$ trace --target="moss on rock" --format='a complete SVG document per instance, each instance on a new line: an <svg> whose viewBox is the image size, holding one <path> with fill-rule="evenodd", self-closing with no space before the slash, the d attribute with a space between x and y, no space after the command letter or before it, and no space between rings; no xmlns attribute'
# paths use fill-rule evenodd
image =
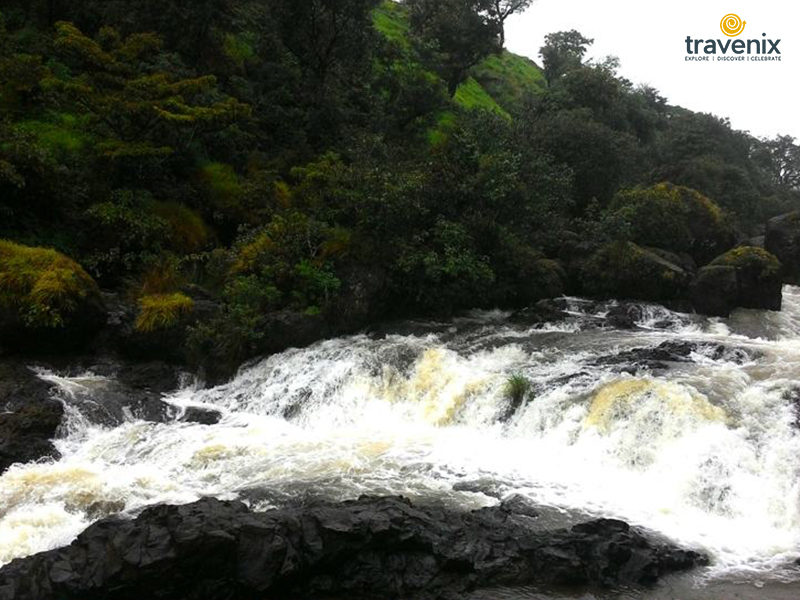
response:
<svg viewBox="0 0 800 600"><path fill-rule="evenodd" d="M781 263L776 257L762 248L750 246L744 246L733 249L718 257L708 266L700 270L691 287L692 303L696 311L713 316L728 316L733 309L740 308L780 310L782 303Z"/></svg>
<svg viewBox="0 0 800 600"><path fill-rule="evenodd" d="M579 267L578 275L583 292L591 296L607 298L620 298L659 301L665 301L682 298L687 291L690 275L685 270L650 251L631 242L615 242L602 247Z"/></svg>
<svg viewBox="0 0 800 600"><path fill-rule="evenodd" d="M73 317L89 304L99 304L99 290L94 280L77 262L52 249L26 246L0 239L0 322L22 325L27 328L63 328L70 324Z"/></svg>
<svg viewBox="0 0 800 600"><path fill-rule="evenodd" d="M773 254L762 248L751 246L742 246L731 250L713 260L711 265L718 266L730 266L739 269L745 269L766 280L771 279L780 274L781 268L780 261Z"/></svg>
<svg viewBox="0 0 800 600"><path fill-rule="evenodd" d="M698 264L703 265L735 243L735 234L727 216L716 203L692 189L667 183L662 183L651 187L626 190L618 193L609 207L615 217L623 224L630 239L637 244L656 247L680 253L688 253Z"/></svg>

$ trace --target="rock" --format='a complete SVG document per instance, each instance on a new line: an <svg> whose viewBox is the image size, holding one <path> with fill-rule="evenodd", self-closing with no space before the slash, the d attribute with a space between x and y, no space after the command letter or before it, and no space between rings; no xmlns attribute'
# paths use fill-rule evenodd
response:
<svg viewBox="0 0 800 600"><path fill-rule="evenodd" d="M90 422L106 426L119 426L129 415L149 422L166 422L177 417L178 409L163 400L163 396L178 389L184 376L180 369L162 362L132 363L118 361L114 359L96 359L92 357L78 357L69 359L52 360L42 364L49 369L67 377L78 377L84 373L89 372L102 378L75 387L69 400Z"/></svg>
<svg viewBox="0 0 800 600"><path fill-rule="evenodd" d="M82 348L89 343L103 323L105 309L97 284L79 264L62 254L49 248L30 247L0 239L0 351L7 354L34 351L39 354L67 352Z"/></svg>
<svg viewBox="0 0 800 600"><path fill-rule="evenodd" d="M754 247L765 248L766 240L765 235L759 235L761 236L756 236L749 238L740 245L744 246L750 246Z"/></svg>
<svg viewBox="0 0 800 600"><path fill-rule="evenodd" d="M583 292L594 297L628 299L663 302L685 297L691 278L691 274L679 266L665 259L653 252L630 242L616 242L603 247L578 267L578 278Z"/></svg>
<svg viewBox="0 0 800 600"><path fill-rule="evenodd" d="M764 246L767 251L776 256L783 266L783 282L791 284L800 285L800 211L797 211L775 217L768 221L765 237Z"/></svg>
<svg viewBox="0 0 800 600"><path fill-rule="evenodd" d="M529 325L540 324L550 322L557 322L562 320L569 316L567 312L568 308L568 303L566 299L560 298L544 299L537 302L532 306L515 311L510 318L511 322Z"/></svg>
<svg viewBox="0 0 800 600"><path fill-rule="evenodd" d="M692 256L684 252L675 252L653 247L645 247L645 249L657 255L663 259L679 267L690 274L694 274L697 270L697 265Z"/></svg>
<svg viewBox="0 0 800 600"><path fill-rule="evenodd" d="M633 329L637 327L637 321L641 319L642 313L641 309L636 305L628 304L618 304L610 308L606 316L606 321L607 325L618 329Z"/></svg>
<svg viewBox="0 0 800 600"><path fill-rule="evenodd" d="M51 385L41 380L24 364L12 362L0 362L0 474L14 463L24 463L49 457L58 458L58 453L51 441L55 436L63 415L63 405L51 397Z"/></svg>
<svg viewBox="0 0 800 600"><path fill-rule="evenodd" d="M701 268L691 285L691 299L694 309L698 312L706 315L727 317L736 306L738 298L738 280L736 269L730 266L709 266Z"/></svg>
<svg viewBox="0 0 800 600"><path fill-rule="evenodd" d="M693 361L691 354L701 354L713 360L731 362L741 365L751 361L755 358L752 353L740 348L726 346L726 344L706 342L666 341L655 347L636 348L596 359L592 364L599 365L620 365L634 373L642 368L656 370L668 368L668 363L688 363Z"/></svg>
<svg viewBox="0 0 800 600"><path fill-rule="evenodd" d="M110 518L92 525L67 547L16 560L0 570L0 600L80 600L158 598L162 600L205 600L303 598L459 598L468 590L490 585L561 584L584 586L651 585L664 574L708 563L703 555L654 540L623 522L603 519L563 529L539 531L528 507L519 513L515 502L467 513L436 507L419 507L399 498L362 498L356 501L279 509L263 513L252 513L241 503L206 499L183 507L159 506L147 509L135 521Z"/></svg>
<svg viewBox="0 0 800 600"><path fill-rule="evenodd" d="M222 416L219 411L197 407L188 407L184 413L180 420L184 422L194 423L204 425L214 425L220 422Z"/></svg>
<svg viewBox="0 0 800 600"><path fill-rule="evenodd" d="M782 303L781 265L777 258L762 248L746 246L736 248L717 258L707 267L702 268L691 285L691 297L694 308L698 312L713 316L728 316L733 308L745 308L771 310L780 310Z"/></svg>
<svg viewBox="0 0 800 600"><path fill-rule="evenodd" d="M623 190L617 193L607 209L613 217L626 224L632 241L642 246L661 248L659 254L668 251L672 256L662 256L667 260L691 272L690 264L704 264L736 243L735 232L721 208L713 201L692 189L667 183L660 183L651 187ZM675 255L687 255L691 256L691 262L685 262L683 258L675 260Z"/></svg>

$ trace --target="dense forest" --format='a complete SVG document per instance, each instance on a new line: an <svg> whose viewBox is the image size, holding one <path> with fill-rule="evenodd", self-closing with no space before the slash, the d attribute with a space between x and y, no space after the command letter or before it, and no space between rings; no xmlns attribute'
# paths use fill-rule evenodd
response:
<svg viewBox="0 0 800 600"><path fill-rule="evenodd" d="M800 199L800 150L792 138L759 139L732 128L727 120L673 106L653 88L637 86L619 75L616 59L587 60L592 41L575 31L551 33L541 51L541 65L502 49L504 20L531 3L517 0L307 0L3 0L0 21L0 321L4 350L24 349L31 343L83 343L107 321L117 324L115 344L131 354L153 352L222 373L250 357L391 318L447 314L474 307L520 308L564 293L664 301L683 299L689 284L683 275L711 262L757 261L763 270L777 269L770 254L751 247L724 253L762 233L767 218L795 209Z"/></svg>

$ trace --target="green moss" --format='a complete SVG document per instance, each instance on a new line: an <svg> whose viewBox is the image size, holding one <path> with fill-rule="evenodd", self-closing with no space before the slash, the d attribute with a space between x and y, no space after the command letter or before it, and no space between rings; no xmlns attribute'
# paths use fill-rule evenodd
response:
<svg viewBox="0 0 800 600"><path fill-rule="evenodd" d="M585 293L594 296L659 301L669 300L681 297L685 294L690 279L689 274L650 251L630 242L615 242L600 249L584 263L580 271L581 284Z"/></svg>
<svg viewBox="0 0 800 600"><path fill-rule="evenodd" d="M86 301L99 296L98 286L78 263L52 249L24 246L0 239L0 309L12 314L27 326L53 328L62 327L68 322L71 315Z"/></svg>
<svg viewBox="0 0 800 600"><path fill-rule="evenodd" d="M459 86L454 97L455 103L462 108L469 110L481 109L496 113L510 119L510 115L499 105L473 77L470 77Z"/></svg>
<svg viewBox="0 0 800 600"><path fill-rule="evenodd" d="M762 248L749 246L743 246L731 250L716 259L710 264L714 266L730 266L750 271L757 271L762 278L772 278L778 276L781 270L781 264L777 257Z"/></svg>
<svg viewBox="0 0 800 600"><path fill-rule="evenodd" d="M139 301L140 311L135 324L136 330L142 333L146 333L173 328L180 322L181 318L191 313L194 307L192 299L181 293L174 293L170 294L160 294L144 296Z"/></svg>

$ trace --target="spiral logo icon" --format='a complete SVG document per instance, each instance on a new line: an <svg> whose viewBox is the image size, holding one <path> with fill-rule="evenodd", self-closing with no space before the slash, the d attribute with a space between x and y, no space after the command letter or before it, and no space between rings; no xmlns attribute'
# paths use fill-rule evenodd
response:
<svg viewBox="0 0 800 600"><path fill-rule="evenodd" d="M729 37L735 37L741 34L744 30L746 23L737 15L732 13L723 17L721 23L721 29L724 34Z"/></svg>

